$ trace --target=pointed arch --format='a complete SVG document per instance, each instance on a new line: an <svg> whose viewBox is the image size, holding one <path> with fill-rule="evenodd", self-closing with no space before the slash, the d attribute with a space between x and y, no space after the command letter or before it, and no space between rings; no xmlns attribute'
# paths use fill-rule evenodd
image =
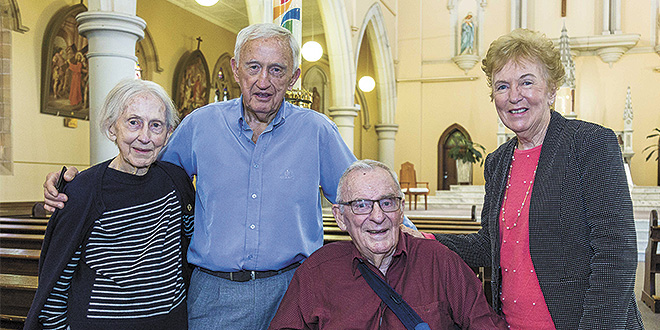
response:
<svg viewBox="0 0 660 330"><path fill-rule="evenodd" d="M317 0L318 5L324 26L330 71L330 82L332 94L330 106L336 108L353 108L356 68L352 57L353 51L351 41L350 28L343 0Z"/></svg>
<svg viewBox="0 0 660 330"><path fill-rule="evenodd" d="M385 26L384 17L379 3L375 3L369 9L366 14L361 27L358 32L359 39L357 43L354 66L357 67L360 45L365 41L365 37L372 51L373 62L376 75L376 85L378 89L379 102L378 107L380 111L379 116L380 120L380 124L394 124L396 108L396 84L394 64L392 53Z"/></svg>
<svg viewBox="0 0 660 330"><path fill-rule="evenodd" d="M447 190L451 184L455 184L457 182L456 175L456 161L448 157L447 153L449 149L447 145L449 139L454 133L459 133L469 140L472 140L466 129L456 122L446 129L441 135L439 139L437 148L438 152L437 185L437 190Z"/></svg>
<svg viewBox="0 0 660 330"><path fill-rule="evenodd" d="M160 66L158 53L153 39L147 26L144 30L144 38L136 43L136 55L140 61L140 65L142 72L142 78L148 80L153 80L153 72L159 73L165 70Z"/></svg>
<svg viewBox="0 0 660 330"><path fill-rule="evenodd" d="M211 73L211 84L210 89L214 91L216 96L210 94L210 100L214 100L217 95L218 100L221 101L225 98L225 90L226 88L227 99L231 99L240 97L240 87L233 77L230 61L233 56L227 52L225 52L217 59Z"/></svg>
<svg viewBox="0 0 660 330"><path fill-rule="evenodd" d="M14 31L22 33L28 32L29 28L23 25L21 17L20 10L17 0L8 0L1 3L4 12L6 9L6 13L7 14L3 13L3 17L9 19L9 28Z"/></svg>

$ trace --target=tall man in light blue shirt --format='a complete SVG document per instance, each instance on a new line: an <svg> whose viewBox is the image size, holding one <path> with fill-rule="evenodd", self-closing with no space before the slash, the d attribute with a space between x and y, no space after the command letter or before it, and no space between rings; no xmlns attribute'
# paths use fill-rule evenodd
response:
<svg viewBox="0 0 660 330"><path fill-rule="evenodd" d="M197 266L193 274L189 291L189 324L192 329L265 329L274 315L297 265L323 244L320 186L331 201L335 199L336 186L342 173L356 159L343 141L335 125L325 115L284 102L285 91L292 88L300 73L298 60L299 46L288 31L273 24L260 24L246 27L237 36L235 55L231 62L233 74L241 89L241 98L209 105L194 111L184 119L161 154L161 159L180 165L192 176L197 176L196 219L195 229L188 256L189 262Z"/></svg>
<svg viewBox="0 0 660 330"><path fill-rule="evenodd" d="M329 201L334 202L337 184L344 170L356 159L343 141L334 123L322 114L284 102L285 93L299 77L299 46L287 30L273 24L256 24L243 29L237 36L235 55L231 62L234 76L241 88L241 98L205 106L194 111L184 119L161 154L161 159L182 166L190 176L197 176L196 193L195 229L188 255L189 262L197 266L192 277L188 295L189 325L191 329L265 329L274 315L297 265L323 244L320 185Z"/></svg>

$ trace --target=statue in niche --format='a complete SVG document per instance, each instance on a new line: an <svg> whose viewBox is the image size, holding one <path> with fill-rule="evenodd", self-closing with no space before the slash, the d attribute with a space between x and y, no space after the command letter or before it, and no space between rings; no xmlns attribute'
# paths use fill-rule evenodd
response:
<svg viewBox="0 0 660 330"><path fill-rule="evenodd" d="M313 87L312 92L312 101L311 108L316 111L319 112L321 112L321 97L319 92L318 91L317 87Z"/></svg>
<svg viewBox="0 0 660 330"><path fill-rule="evenodd" d="M459 55L466 54L474 54L474 42L475 30L471 12L468 12L461 25L461 49Z"/></svg>

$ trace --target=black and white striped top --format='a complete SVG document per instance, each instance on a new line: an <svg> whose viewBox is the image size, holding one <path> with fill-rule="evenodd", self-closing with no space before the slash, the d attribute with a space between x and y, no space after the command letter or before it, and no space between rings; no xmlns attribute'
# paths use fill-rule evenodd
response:
<svg viewBox="0 0 660 330"><path fill-rule="evenodd" d="M104 179L103 198L106 210L94 223L87 237L69 263L49 297L40 316L44 328L51 329L65 328L69 325L76 324L88 327L101 324L116 323L119 329L122 322L142 321L166 315L176 309L185 309L185 288L182 265L181 241L182 229L188 237L192 234L192 217L184 217L172 183L164 176L154 175L152 169L142 178L109 169Z"/></svg>

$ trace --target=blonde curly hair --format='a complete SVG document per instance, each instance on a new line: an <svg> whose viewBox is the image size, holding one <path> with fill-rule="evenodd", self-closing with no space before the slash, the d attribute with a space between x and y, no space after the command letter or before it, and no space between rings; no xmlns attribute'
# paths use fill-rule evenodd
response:
<svg viewBox="0 0 660 330"><path fill-rule="evenodd" d="M491 101L493 97L492 88L492 81L493 75L501 70L505 65L511 61L518 63L523 61L527 61L540 64L543 69L543 77L550 91L551 90L556 90L563 84L565 77L565 71L560 59L560 52L554 47L553 42L542 33L526 29L515 29L509 33L500 37L492 42L482 63L481 67L487 77L487 83L491 90Z"/></svg>

